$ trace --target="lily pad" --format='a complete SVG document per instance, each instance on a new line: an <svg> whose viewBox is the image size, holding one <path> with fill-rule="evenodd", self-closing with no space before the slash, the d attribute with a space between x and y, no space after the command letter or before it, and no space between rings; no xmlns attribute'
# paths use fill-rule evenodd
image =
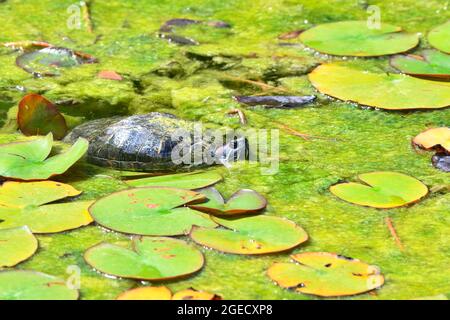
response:
<svg viewBox="0 0 450 320"><path fill-rule="evenodd" d="M38 248L38 244L37 240L32 233L30 229L26 226L22 226L16 228L0 230L0 268L5 267L12 267L21 262L27 259L33 255Z"/></svg>
<svg viewBox="0 0 450 320"><path fill-rule="evenodd" d="M345 257L331 253L321 252L307 252L293 255L291 257L296 263L276 263L268 269L268 276L280 286L284 288L294 289L297 292L325 297L348 296L367 292L380 287L384 284L384 277L380 273L378 267L367 264L359 260Z"/></svg>
<svg viewBox="0 0 450 320"><path fill-rule="evenodd" d="M450 53L450 21L447 22L439 26L438 26L429 32L428 36L428 40L430 44L430 45L439 50L448 53Z"/></svg>
<svg viewBox="0 0 450 320"><path fill-rule="evenodd" d="M88 148L88 141L82 138L78 139L73 146L64 153L58 154L52 157L47 158L52 150L53 136L51 132L47 136L30 141L0 145L0 176L7 178L22 180L45 180L55 175L63 174L85 154Z"/></svg>
<svg viewBox="0 0 450 320"><path fill-rule="evenodd" d="M256 213L264 209L267 205L266 199L256 191L248 189L242 189L236 192L226 201L217 189L214 188L209 188L198 191L208 198L207 202L189 205L190 208L211 214L218 215L234 215Z"/></svg>
<svg viewBox="0 0 450 320"><path fill-rule="evenodd" d="M53 276L38 272L33 271L16 270L12 271L0 271L0 300L77 300L79 295L78 290L69 288L64 280Z"/></svg>
<svg viewBox="0 0 450 320"><path fill-rule="evenodd" d="M307 240L308 236L304 230L293 222L279 217L259 215L250 217L240 218L224 219L214 218L215 221L227 229L215 229L193 226L190 236L198 244L223 252L237 254L242 254L255 255L286 251L299 245Z"/></svg>
<svg viewBox="0 0 450 320"><path fill-rule="evenodd" d="M54 203L52 202L79 195L80 192L68 185L51 181L29 182L17 182L9 181L4 183L0 188L0 229L12 228L27 225L33 233L54 233L74 229L88 224L93 221L88 211L88 207L94 202L91 201L79 201L63 203Z"/></svg>
<svg viewBox="0 0 450 320"><path fill-rule="evenodd" d="M45 135L49 133L53 134L54 138L60 140L67 134L67 125L64 117L58 110L55 105L41 95L35 94L28 94L20 101L17 118L19 128L21 132L28 136L33 135Z"/></svg>
<svg viewBox="0 0 450 320"><path fill-rule="evenodd" d="M416 136L413 140L413 144L422 148L426 150L435 149L441 150L442 149L446 151L446 152L450 152L450 128L446 127L441 127L439 128L435 128L429 129L423 132Z"/></svg>
<svg viewBox="0 0 450 320"><path fill-rule="evenodd" d="M398 55L391 58L390 62L392 66L404 73L418 77L447 80L450 80L450 55L433 50L425 50L419 55Z"/></svg>
<svg viewBox="0 0 450 320"><path fill-rule="evenodd" d="M365 184L351 182L341 183L331 186L330 191L339 198L351 203L377 208L392 208L404 206L418 201L428 193L428 188L420 181L407 175L395 172L374 172L359 175L357 178Z"/></svg>
<svg viewBox="0 0 450 320"><path fill-rule="evenodd" d="M431 109L442 108L450 106L450 83L444 82L426 80L400 74L375 73L351 68L339 63L332 63L319 66L313 72L309 74L309 78L314 87L322 93L343 100L352 101L364 105L385 109L396 110L419 109Z"/></svg>
<svg viewBox="0 0 450 320"><path fill-rule="evenodd" d="M109 229L125 233L132 234L159 236L166 236L181 235L189 233L193 225L197 225L207 227L215 227L216 223L211 220L208 215L196 211L186 207L179 207L187 204L205 200L204 196L196 192L183 189L164 187L147 187L124 190L114 193L103 198L94 203L90 209L90 213L97 223Z"/></svg>
<svg viewBox="0 0 450 320"><path fill-rule="evenodd" d="M338 22L322 24L305 31L300 34L300 39L303 44L319 52L333 55L346 56L377 56L388 55L407 51L417 46L419 42L419 38L417 34L407 33L402 32L402 28L385 23L382 23L379 29L374 28L369 29L367 21L343 21Z"/></svg>
<svg viewBox="0 0 450 320"><path fill-rule="evenodd" d="M123 247L106 243L99 244L91 248L86 251L84 257L87 263L100 272L110 275L127 278L146 280L167 280L189 275L198 271L203 267L204 262L204 258L201 252L192 246L181 240L161 237L137 237L132 239L132 249L128 249Z"/></svg>
<svg viewBox="0 0 450 320"><path fill-rule="evenodd" d="M222 180L222 176L215 172L190 172L188 173L184 173L158 176L142 178L131 180L126 181L127 184L134 187L154 186L167 187L172 187L186 189L197 189L204 188L208 186L212 185Z"/></svg>
<svg viewBox="0 0 450 320"><path fill-rule="evenodd" d="M188 289L182 290L178 292L173 295L169 288L162 286L156 287L142 287L126 291L119 295L118 300L221 300L220 296L204 291L200 291L193 289Z"/></svg>
<svg viewBox="0 0 450 320"><path fill-rule="evenodd" d="M45 46L36 50L29 50L17 57L16 62L17 66L30 73L38 77L47 76L59 76L62 68L69 68L83 64L96 62L96 59L89 55L71 50L66 48L50 46Z"/></svg>

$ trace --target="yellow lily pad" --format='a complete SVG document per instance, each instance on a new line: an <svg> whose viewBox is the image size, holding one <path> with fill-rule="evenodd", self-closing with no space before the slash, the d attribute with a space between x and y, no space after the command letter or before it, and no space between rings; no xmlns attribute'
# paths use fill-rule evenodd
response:
<svg viewBox="0 0 450 320"><path fill-rule="evenodd" d="M32 233L30 229L26 226L22 226L16 228L0 230L0 268L5 267L12 267L21 262L27 259L33 255L36 251L38 247L38 242Z"/></svg>
<svg viewBox="0 0 450 320"><path fill-rule="evenodd" d="M432 46L441 51L448 53L450 53L450 21L436 27L429 32L428 36L428 40L431 46Z"/></svg>
<svg viewBox="0 0 450 320"><path fill-rule="evenodd" d="M426 150L435 149L443 149L447 152L450 152L450 128L446 127L441 127L437 128L432 128L425 131L416 136L413 140L413 144L417 146Z"/></svg>
<svg viewBox="0 0 450 320"><path fill-rule="evenodd" d="M118 296L117 300L221 300L221 297L215 294L209 293L210 292L196 290L192 288L183 290L176 292L173 296L170 289L164 286L159 286L157 287L142 287L134 289L129 290L124 292Z"/></svg>

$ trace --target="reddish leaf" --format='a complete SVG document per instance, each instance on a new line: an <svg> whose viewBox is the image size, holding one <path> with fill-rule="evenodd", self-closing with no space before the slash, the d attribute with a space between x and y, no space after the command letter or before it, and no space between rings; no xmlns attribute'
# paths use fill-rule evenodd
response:
<svg viewBox="0 0 450 320"><path fill-rule="evenodd" d="M119 81L123 79L121 75L114 71L104 70L102 71L100 71L97 76L100 78L104 79L113 80L117 80Z"/></svg>

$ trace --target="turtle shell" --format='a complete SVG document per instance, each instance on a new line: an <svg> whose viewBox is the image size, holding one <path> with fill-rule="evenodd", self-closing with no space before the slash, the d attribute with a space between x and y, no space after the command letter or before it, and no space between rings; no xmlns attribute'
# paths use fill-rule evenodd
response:
<svg viewBox="0 0 450 320"><path fill-rule="evenodd" d="M192 140L194 123L178 119L174 115L163 113L153 112L148 114L100 119L87 122L73 129L63 141L72 143L81 136L90 142L87 158L89 162L98 165L111 167L122 170L145 171L155 171L176 170L184 165L174 163L171 156L174 147L182 141L182 136L189 134Z"/></svg>

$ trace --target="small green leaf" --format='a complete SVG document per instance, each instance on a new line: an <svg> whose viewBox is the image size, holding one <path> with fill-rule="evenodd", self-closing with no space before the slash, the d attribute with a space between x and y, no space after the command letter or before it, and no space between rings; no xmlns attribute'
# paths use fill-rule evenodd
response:
<svg viewBox="0 0 450 320"><path fill-rule="evenodd" d="M50 204L53 202L69 197L75 196L80 194L80 192L68 185L51 181L27 182L17 182L9 181L0 186L0 229L12 228L27 225L33 233L54 233L74 229L89 224L93 221L88 211L88 208L94 201L81 201Z"/></svg>
<svg viewBox="0 0 450 320"><path fill-rule="evenodd" d="M450 80L450 55L433 50L425 50L419 55L398 55L391 58L390 62L392 66L404 73L418 77L435 79L438 80Z"/></svg>
<svg viewBox="0 0 450 320"><path fill-rule="evenodd" d="M69 287L64 280L53 276L38 272L21 270L15 270L11 271L0 271L0 300L77 300L79 295L78 290L69 288Z"/></svg>
<svg viewBox="0 0 450 320"><path fill-rule="evenodd" d="M378 208L393 208L403 206L417 201L424 197L428 192L428 188L420 181L407 175L395 172L373 172L359 175L357 178L365 184L350 182L344 183L340 183L330 187L330 191L339 198L352 203L360 205Z"/></svg>
<svg viewBox="0 0 450 320"><path fill-rule="evenodd" d="M345 296L358 294L366 292L382 286L384 282L384 278L377 267L369 265L357 259L348 258L331 253L321 252L307 252L293 255L291 257L296 263L274 263L268 270L268 276L280 286L284 288L292 289L297 292L325 297Z"/></svg>
<svg viewBox="0 0 450 320"><path fill-rule="evenodd" d="M198 191L208 198L207 202L197 204L189 205L190 208L200 211L216 215L234 215L256 213L266 208L267 202L265 198L254 190L246 189L242 189L234 193L226 203L221 194L213 187Z"/></svg>
<svg viewBox="0 0 450 320"><path fill-rule="evenodd" d="M53 137L51 132L47 136L30 141L14 143L4 145L0 145L0 176L7 178L22 180L45 180L55 175L63 174L85 154L88 148L88 141L81 138L76 141L74 145L69 148L65 153L61 153L47 159L52 147Z"/></svg>
<svg viewBox="0 0 450 320"><path fill-rule="evenodd" d="M172 187L186 189L191 189L189 190L204 188L208 186L212 185L222 180L222 176L215 172L188 172L190 173L185 173L159 176L142 178L130 180L125 181L127 184L134 187L160 186L161 187Z"/></svg>
<svg viewBox="0 0 450 320"><path fill-rule="evenodd" d="M450 21L447 22L437 27L436 27L428 33L428 40L430 44L430 45L439 50L450 54Z"/></svg>
<svg viewBox="0 0 450 320"><path fill-rule="evenodd" d="M21 262L27 259L33 255L38 248L38 244L37 240L27 226L23 226L15 228L0 230L0 268L5 267L12 267Z"/></svg>
<svg viewBox="0 0 450 320"><path fill-rule="evenodd" d="M90 209L90 213L97 223L109 229L130 234L161 236L168 236L188 234L193 225L209 227L215 227L216 223L211 220L208 215L196 211L182 206L191 203L205 200L204 196L196 192L183 189L164 187L146 187L125 190L111 194L97 201Z"/></svg>
<svg viewBox="0 0 450 320"><path fill-rule="evenodd" d="M393 54L407 51L415 47L419 42L419 38L417 34L404 33L400 27L395 26L382 22L379 28L369 28L367 21L343 21L338 22L322 24L305 31L300 34L300 40L307 46L322 53L343 56L377 56Z"/></svg>
<svg viewBox="0 0 450 320"><path fill-rule="evenodd" d="M100 272L110 275L126 278L145 280L166 280L188 275L197 272L203 267L204 261L202 253L192 246L183 241L171 238L157 237L135 237L132 241L132 249L128 249L120 246L104 243L99 244L91 248L86 251L84 257L87 263Z"/></svg>
<svg viewBox="0 0 450 320"><path fill-rule="evenodd" d="M249 217L224 219L214 218L215 221L227 229L213 229L194 226L190 235L195 242L201 245L227 253L255 255L285 251L293 248L304 242L308 239L306 232L292 221L272 216L259 215Z"/></svg>
<svg viewBox="0 0 450 320"><path fill-rule="evenodd" d="M53 103L46 99L42 96L37 94L28 94L20 101L17 116L18 126L22 133L28 136L35 135L46 135L51 132L56 139L60 140L67 134L67 127L65 119Z"/></svg>

